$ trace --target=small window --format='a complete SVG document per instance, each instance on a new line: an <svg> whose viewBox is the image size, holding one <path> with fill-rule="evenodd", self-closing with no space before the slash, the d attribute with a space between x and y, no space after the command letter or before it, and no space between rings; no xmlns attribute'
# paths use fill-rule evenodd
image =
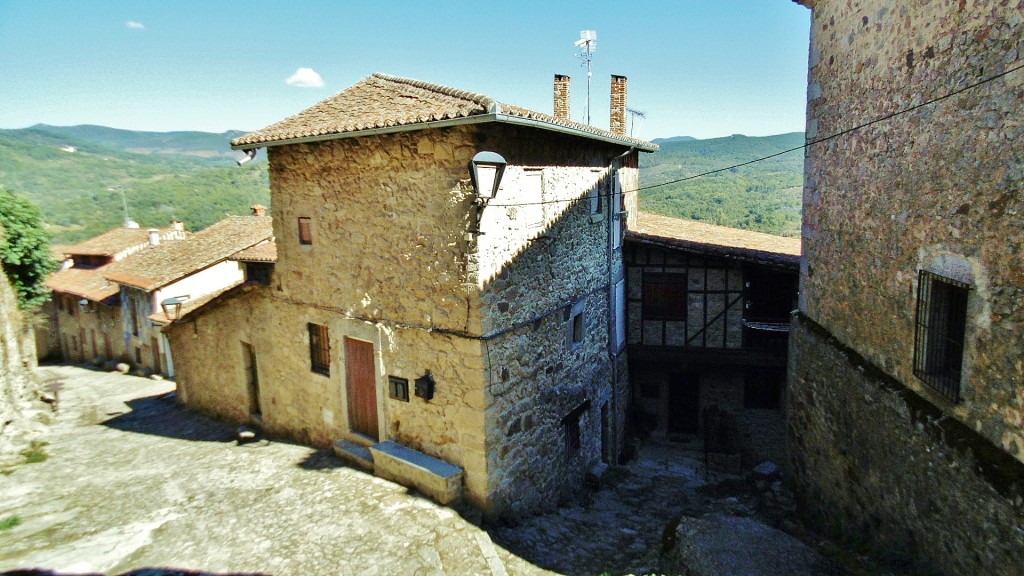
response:
<svg viewBox="0 0 1024 576"><path fill-rule="evenodd" d="M409 400L409 383L408 379L393 376L389 376L389 397L392 399L408 402Z"/></svg>
<svg viewBox="0 0 1024 576"><path fill-rule="evenodd" d="M929 386L951 400L956 401L960 400L960 382L964 356L969 285L922 269L919 274L914 356L914 374Z"/></svg>
<svg viewBox="0 0 1024 576"><path fill-rule="evenodd" d="M128 303L130 310L130 317L132 325L132 334L135 336L139 336L140 332L138 312L136 305L135 299L129 299Z"/></svg>
<svg viewBox="0 0 1024 576"><path fill-rule="evenodd" d="M584 316L582 311L575 315L572 320L572 340L573 344L581 344L584 338Z"/></svg>
<svg viewBox="0 0 1024 576"><path fill-rule="evenodd" d="M328 327L326 326L309 323L308 328L310 345L311 371L326 375L330 375L330 344Z"/></svg>
<svg viewBox="0 0 1024 576"><path fill-rule="evenodd" d="M584 413L589 409L590 403L588 400L576 408L562 419L562 424L565 441L566 453L567 460L570 460L579 453L582 445L581 430L581 420Z"/></svg>
<svg viewBox="0 0 1024 576"><path fill-rule="evenodd" d="M298 224L299 242L303 245L313 245L313 239L311 223L311 218L307 217L298 217Z"/></svg>
<svg viewBox="0 0 1024 576"><path fill-rule="evenodd" d="M643 277L642 294L642 314L645 319L674 320L685 320L687 316L687 275L683 273L645 273Z"/></svg>
<svg viewBox="0 0 1024 576"><path fill-rule="evenodd" d="M589 211L591 215L596 215L601 213L603 208L602 196L601 196L599 183L595 183L591 189L589 195Z"/></svg>

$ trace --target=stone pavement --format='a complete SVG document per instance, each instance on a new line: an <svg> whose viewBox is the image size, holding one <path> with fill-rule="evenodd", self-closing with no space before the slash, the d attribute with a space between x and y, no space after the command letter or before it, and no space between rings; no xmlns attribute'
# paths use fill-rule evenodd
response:
<svg viewBox="0 0 1024 576"><path fill-rule="evenodd" d="M657 571L663 543L674 539L674 520L682 513L720 512L752 515L749 498L704 493L705 478L695 457L666 446L646 446L637 461L609 472L600 491L586 493L550 513L484 530L453 511L410 493L405 488L346 466L328 451L268 440L238 446L234 428L183 409L173 402L174 383L63 366L42 368L43 377L66 381L55 423L47 433L46 462L20 465L0 472L0 522L16 516L20 523L0 533L0 571L37 567L62 574L121 573L149 568L206 573L278 574L550 574L648 573Z"/></svg>

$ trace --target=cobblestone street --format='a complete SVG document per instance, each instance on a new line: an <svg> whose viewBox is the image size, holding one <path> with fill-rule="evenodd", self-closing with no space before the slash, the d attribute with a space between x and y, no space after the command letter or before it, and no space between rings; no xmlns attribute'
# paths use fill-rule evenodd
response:
<svg viewBox="0 0 1024 576"><path fill-rule="evenodd" d="M217 573L312 574L546 574L650 573L658 570L664 527L682 512L695 507L744 508L737 497L707 501L697 493L705 482L697 460L665 447L644 447L643 457L605 477L606 488L545 514L518 523L481 529L455 512L409 493L405 488L346 466L327 451L274 441L237 445L233 428L182 409L173 402L174 383L61 366L41 368L44 377L66 382L54 424L44 433L46 461L15 466L0 476L0 521L17 517L17 525L0 533L0 571L36 567L64 574L117 573L148 568Z"/></svg>

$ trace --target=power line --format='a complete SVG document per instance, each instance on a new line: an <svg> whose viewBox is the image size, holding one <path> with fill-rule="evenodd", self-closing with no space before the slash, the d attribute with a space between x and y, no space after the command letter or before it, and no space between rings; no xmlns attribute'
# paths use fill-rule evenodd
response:
<svg viewBox="0 0 1024 576"><path fill-rule="evenodd" d="M831 135L808 141L801 146L792 148L757 159L665 182L641 187L629 192L637 192L698 178L767 160L776 157L799 150L803 150L814 144L831 140L852 132L915 110L951 97L977 87L1024 68L1024 63L1005 71L941 96L877 118L848 129L842 130Z"/></svg>
<svg viewBox="0 0 1024 576"><path fill-rule="evenodd" d="M695 179L749 165L768 160L789 153L805 149L815 144L828 141L864 128L893 118L952 97L971 89L975 88L1024 68L1024 64L1020 64L1007 70L932 99L885 115L827 136L807 141L803 145L791 148L752 160L661 183L644 186L631 190L623 190L622 195L630 194L663 186ZM541 205L582 201L582 197L532 202L504 203L493 203L488 206L501 207L512 207Z"/></svg>

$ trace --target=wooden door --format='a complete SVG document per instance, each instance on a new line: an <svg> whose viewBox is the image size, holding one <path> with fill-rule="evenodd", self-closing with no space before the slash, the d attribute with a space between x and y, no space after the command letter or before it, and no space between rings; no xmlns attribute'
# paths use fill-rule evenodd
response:
<svg viewBox="0 0 1024 576"><path fill-rule="evenodd" d="M378 429L376 387L374 363L374 349L371 343L345 337L344 341L347 390L350 426L353 431L367 436L375 440L378 440Z"/></svg>
<svg viewBox="0 0 1024 576"><path fill-rule="evenodd" d="M669 414L667 430L669 434L694 434L700 432L700 394L699 375L691 373L675 373L671 378L669 393Z"/></svg>
<svg viewBox="0 0 1024 576"><path fill-rule="evenodd" d="M151 343L153 363L153 369L154 373L161 373L161 356L160 351L159 342L158 338L154 336L155 337L151 337Z"/></svg>

